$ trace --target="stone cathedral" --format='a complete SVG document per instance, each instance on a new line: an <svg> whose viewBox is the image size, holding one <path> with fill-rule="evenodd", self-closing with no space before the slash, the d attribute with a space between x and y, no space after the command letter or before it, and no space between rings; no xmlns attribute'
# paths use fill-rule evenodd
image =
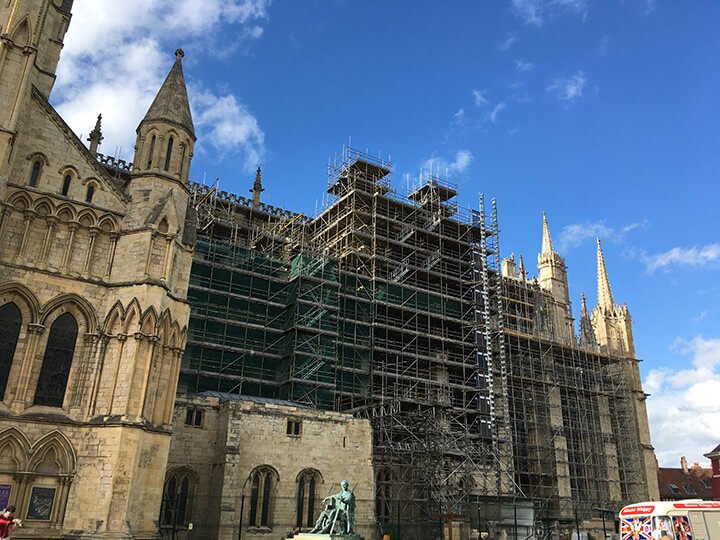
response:
<svg viewBox="0 0 720 540"><path fill-rule="evenodd" d="M527 275L522 258L500 260L497 211L457 209L457 186L432 176L402 197L390 185L391 164L347 147L332 168L331 203L314 219L261 201L262 177L258 168L251 199L189 182L195 134L182 65L183 50L168 59L169 72L137 129L132 164L98 153L102 138L101 116L86 141L80 140L49 102L73 0L0 0L0 508L13 504L26 525L12 537L43 539L156 539L161 534L180 539L290 538L294 532L310 530L323 509L323 496L337 491L341 478L349 481L358 502L356 529L367 538L477 538L481 536L570 540L573 528L598 529L598 509L612 512L627 502L657 498L656 468L628 308L615 303L598 239L598 303L589 314L583 295L577 336L565 261L554 249L545 217L536 279Z"/></svg>
<svg viewBox="0 0 720 540"><path fill-rule="evenodd" d="M71 14L72 0L2 0L0 10L0 400L0 506L14 503L27 526L17 534L46 538L156 538L158 513L168 453L176 385L189 313L186 297L195 233L194 223L188 227L188 178L195 136L182 70L182 51L177 51L174 65L138 128L133 170L107 166L99 162L100 123L91 134L89 148L74 134L48 101Z"/></svg>

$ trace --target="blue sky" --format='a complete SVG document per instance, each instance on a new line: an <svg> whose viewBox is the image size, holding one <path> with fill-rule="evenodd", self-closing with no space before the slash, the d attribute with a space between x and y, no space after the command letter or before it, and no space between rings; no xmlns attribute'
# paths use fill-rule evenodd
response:
<svg viewBox="0 0 720 540"><path fill-rule="evenodd" d="M327 161L347 143L393 161L396 188L431 167L460 184L462 205L476 205L478 191L498 199L503 256L522 254L532 275L540 245L542 210L547 212L555 246L567 260L574 313L579 314L579 294L584 290L591 308L596 301L595 236L601 237L616 302L627 303L634 319L635 340L648 399L653 440L661 466L678 466L680 456L708 465L702 454L718 445L720 418L720 244L717 213L720 165L717 98L720 94L720 3L710 1L632 0L527 0L432 2L391 2L348 0L127 0L77 0L52 100L78 134L88 133L98 112L103 112L105 140L100 151L132 159L134 130L171 65L178 45L187 51L184 64L198 136L192 174L196 180L220 178L220 189L248 194L257 164L262 166L266 201L312 215L325 190Z"/></svg>

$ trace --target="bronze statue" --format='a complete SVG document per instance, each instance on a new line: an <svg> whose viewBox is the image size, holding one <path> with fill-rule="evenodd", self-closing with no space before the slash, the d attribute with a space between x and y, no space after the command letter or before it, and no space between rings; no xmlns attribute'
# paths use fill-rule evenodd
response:
<svg viewBox="0 0 720 540"><path fill-rule="evenodd" d="M315 526L309 533L331 534L335 528L335 523L339 524L341 534L354 534L355 516L355 507L356 505L354 493L349 490L349 484L345 479L340 482L341 487L341 491L337 494L326 497L323 501L326 505L323 511L316 522Z"/></svg>

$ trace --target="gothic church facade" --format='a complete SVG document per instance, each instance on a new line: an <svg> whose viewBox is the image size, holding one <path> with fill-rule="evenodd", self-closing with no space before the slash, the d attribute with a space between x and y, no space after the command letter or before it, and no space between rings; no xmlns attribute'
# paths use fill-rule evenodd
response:
<svg viewBox="0 0 720 540"><path fill-rule="evenodd" d="M21 536L40 538L155 538L169 445L176 385L188 318L187 285L193 251L195 227L188 215L188 177L195 136L182 70L182 51L177 51L175 62L138 129L134 168L99 157L100 119L87 148L48 102L64 38L70 21L72 0L10 0L0 2L0 382L0 505L13 504L26 522Z"/></svg>

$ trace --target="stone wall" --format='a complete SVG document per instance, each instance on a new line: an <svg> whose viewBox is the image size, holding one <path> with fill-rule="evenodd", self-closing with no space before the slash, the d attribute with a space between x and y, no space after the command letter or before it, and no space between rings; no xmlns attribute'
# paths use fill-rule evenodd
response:
<svg viewBox="0 0 720 540"><path fill-rule="evenodd" d="M168 469L169 476L177 473L178 478L189 477L191 485L186 513L177 527L179 538L237 539L242 527L242 538L279 538L297 528L298 496L304 472L313 471L317 479L312 516L313 523L322 509L322 498L340 490L339 482L347 479L357 498L356 525L358 532L368 538L374 538L374 476L372 462L372 435L369 421L356 419L349 415L306 408L279 401L207 393L201 394L179 395L176 403ZM264 470L272 480L267 525L261 525L261 507L252 524L253 474ZM288 421L300 423L299 434L288 434ZM307 492L303 512L303 530L308 530ZM201 422L195 426L197 414L200 410ZM193 528L190 534L186 529L190 522Z"/></svg>

